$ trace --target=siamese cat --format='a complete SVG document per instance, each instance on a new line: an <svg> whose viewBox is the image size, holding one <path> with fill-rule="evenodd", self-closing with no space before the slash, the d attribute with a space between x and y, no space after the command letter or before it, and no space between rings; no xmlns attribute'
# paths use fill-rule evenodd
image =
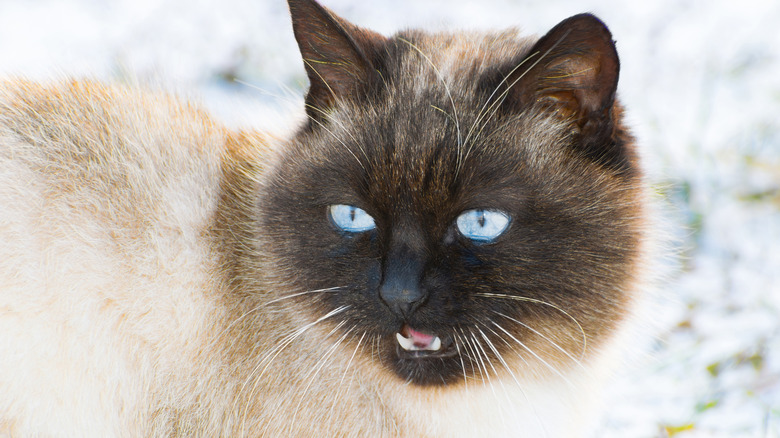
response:
<svg viewBox="0 0 780 438"><path fill-rule="evenodd" d="M281 139L260 132L230 132L194 105L160 93L87 81L40 83L8 78L0 86L0 436L23 437L501 437L571 437L584 435L597 416L600 388L610 373L642 279L646 219L642 171L616 95L620 63L610 31L589 13L565 19L541 38L522 36L518 31L437 33L409 30L387 37L349 23L312 0L289 0L293 27L310 84L305 101L307 120L291 138Z"/></svg>

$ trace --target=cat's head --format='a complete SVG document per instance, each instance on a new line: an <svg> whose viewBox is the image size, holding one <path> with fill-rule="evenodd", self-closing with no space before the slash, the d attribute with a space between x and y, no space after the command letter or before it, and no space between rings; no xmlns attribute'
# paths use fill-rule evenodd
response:
<svg viewBox="0 0 780 438"><path fill-rule="evenodd" d="M593 354L618 325L630 300L641 239L640 175L630 137L621 124L621 110L615 99L619 62L609 30L591 14L567 18L539 40L521 38L513 31L498 33L428 34L411 30L388 38L352 25L311 0L289 0L294 29L311 85L306 98L308 122L287 146L265 185L258 219L269 236L264 242L285 288L278 299L294 299L300 311L344 337L342 347L373 358L401 379L420 385L452 384L508 371L539 374L554 373Z"/></svg>

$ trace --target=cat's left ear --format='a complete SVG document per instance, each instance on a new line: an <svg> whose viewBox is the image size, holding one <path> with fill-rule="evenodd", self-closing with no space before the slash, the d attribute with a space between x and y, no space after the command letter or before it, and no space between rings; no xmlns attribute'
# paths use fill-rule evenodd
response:
<svg viewBox="0 0 780 438"><path fill-rule="evenodd" d="M541 105L571 123L579 135L579 146L586 155L600 162L620 165L625 164L626 152L616 135L616 115L619 111L615 103L620 64L612 35L604 23L591 14L580 14L562 21L537 42L520 65L504 78L509 89L506 103L519 110Z"/></svg>
<svg viewBox="0 0 780 438"><path fill-rule="evenodd" d="M288 0L293 26L293 30L303 58L310 85L306 98L307 114L314 120L321 121L325 119L325 115L338 101L362 96L369 88L381 80L376 64L384 50L387 38L372 31L360 28L337 16L313 0Z"/></svg>
<svg viewBox="0 0 780 438"><path fill-rule="evenodd" d="M588 118L608 110L614 103L619 73L619 61L616 49L610 32L604 23L591 14L580 14L562 21L537 42L523 61L507 78L507 84L514 85L510 92L514 97L525 105L531 104L530 99L551 104L564 117L574 116L581 124L586 123Z"/></svg>

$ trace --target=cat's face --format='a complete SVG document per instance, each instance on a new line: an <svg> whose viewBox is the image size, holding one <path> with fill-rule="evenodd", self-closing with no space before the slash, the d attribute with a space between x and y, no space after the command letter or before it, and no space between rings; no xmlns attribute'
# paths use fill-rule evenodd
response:
<svg viewBox="0 0 780 438"><path fill-rule="evenodd" d="M347 338L345 343L404 380L421 385L452 384L469 379L485 379L508 368L530 373L558 373L560 368L587 358L590 351L606 338L624 313L639 245L638 173L626 134L619 127L613 100L618 68L600 54L575 57L561 48L597 46L594 50L610 51L611 41L605 27L591 17L580 17L536 43L518 40L511 35L445 37L406 32L390 40L356 29L309 2L291 2L296 32L313 83L307 99L311 121L287 147L266 188L259 220L271 232L269 248L280 271L301 309ZM588 95L546 83L549 71L574 70L591 61L613 77ZM316 20L340 23L332 42L316 48L305 32ZM312 53L325 57L332 51L340 64L354 66L348 73L318 70ZM529 69L541 57L539 71ZM597 40L582 42L583 34Z"/></svg>

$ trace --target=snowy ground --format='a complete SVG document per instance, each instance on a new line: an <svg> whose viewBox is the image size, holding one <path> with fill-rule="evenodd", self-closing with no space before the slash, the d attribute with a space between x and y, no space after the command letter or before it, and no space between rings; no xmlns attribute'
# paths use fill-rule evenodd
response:
<svg viewBox="0 0 780 438"><path fill-rule="evenodd" d="M655 340L639 344L643 353L632 360L631 371L614 382L612 405L601 437L780 437L780 0L653 0L631 3L618 0L384 0L325 0L326 5L349 19L387 34L404 27L451 28L485 28L519 25L531 33L542 33L562 19L577 12L592 11L610 25L622 59L620 92L644 151L649 174L663 212L660 228L668 235L667 248L672 254L660 270L666 277L652 314ZM204 100L213 110L231 124L278 128L294 109L300 108L305 79L282 0L112 0L0 0L0 75L19 74L36 78L76 75L123 81L156 82Z"/></svg>

